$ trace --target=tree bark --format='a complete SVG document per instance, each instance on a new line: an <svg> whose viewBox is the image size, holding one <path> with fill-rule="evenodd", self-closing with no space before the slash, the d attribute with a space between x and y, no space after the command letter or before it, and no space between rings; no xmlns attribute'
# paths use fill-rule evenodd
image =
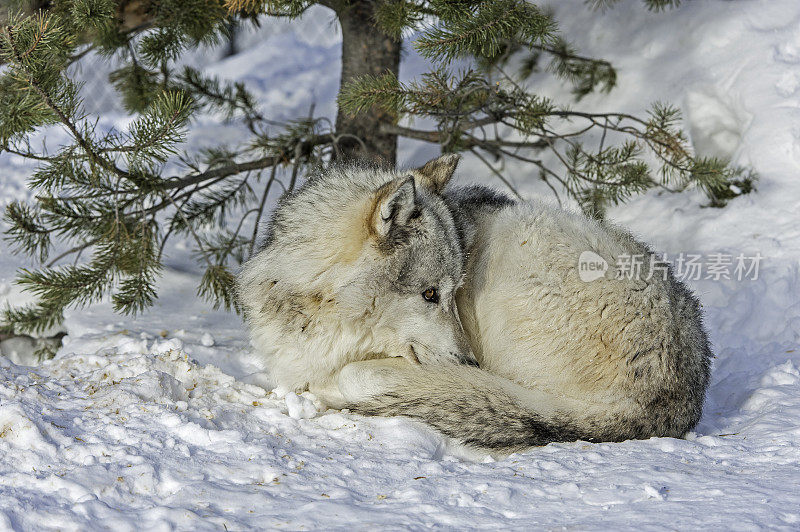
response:
<svg viewBox="0 0 800 532"><path fill-rule="evenodd" d="M375 23L374 16L376 0L352 0L348 2L342 2L334 8L342 28L342 63L340 87L356 77L367 75L377 76L389 72L398 74L401 54L401 42L382 33ZM342 158L358 157L371 159L394 166L396 162L397 144L397 134L381 131L381 124L396 124L396 118L382 110L372 109L351 117L339 108L336 120L336 134L345 136L340 139L339 146Z"/></svg>

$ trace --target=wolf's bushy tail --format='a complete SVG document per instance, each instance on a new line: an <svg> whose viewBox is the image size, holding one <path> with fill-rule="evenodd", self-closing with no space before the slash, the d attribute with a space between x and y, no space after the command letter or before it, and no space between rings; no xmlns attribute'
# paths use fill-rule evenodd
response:
<svg viewBox="0 0 800 532"><path fill-rule="evenodd" d="M358 399L347 406L353 411L365 415L390 416L403 416L423 421L448 436L468 446L503 452L512 452L553 442L606 439L605 430L590 420L588 411L578 412L574 401L566 400L529 390L485 371L464 366L431 367L410 365L400 371L381 374L381 384L386 386L385 391Z"/></svg>

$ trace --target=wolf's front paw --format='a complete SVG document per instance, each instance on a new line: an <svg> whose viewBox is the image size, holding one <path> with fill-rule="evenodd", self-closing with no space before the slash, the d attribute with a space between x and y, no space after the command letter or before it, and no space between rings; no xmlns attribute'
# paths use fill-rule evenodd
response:
<svg viewBox="0 0 800 532"><path fill-rule="evenodd" d="M338 386L335 381L332 383L321 385L310 385L308 390L312 393L323 403L329 408L339 410L346 407L347 400L340 391Z"/></svg>
<svg viewBox="0 0 800 532"><path fill-rule="evenodd" d="M354 362L347 365L338 373L338 387L341 394L347 402L354 403L361 402L371 397L390 392L398 385L404 370L411 370L416 366L404 359L398 357Z"/></svg>

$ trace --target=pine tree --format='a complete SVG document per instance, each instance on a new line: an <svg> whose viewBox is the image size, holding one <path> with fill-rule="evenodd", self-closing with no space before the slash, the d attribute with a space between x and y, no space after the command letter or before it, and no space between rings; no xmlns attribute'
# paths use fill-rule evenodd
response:
<svg viewBox="0 0 800 532"><path fill-rule="evenodd" d="M576 100L594 91L609 92L616 84L616 73L610 62L580 55L559 33L556 21L534 3L518 0L56 0L24 15L24 5L12 8L0 34L0 155L22 156L39 164L28 180L36 201L11 203L5 213L6 237L16 251L34 258L41 266L21 271L17 281L37 296L37 304L4 311L5 332L36 332L62 321L65 309L89 305L109 295L117 311L132 315L152 305L167 240L179 234L191 239L204 272L198 292L218 306L238 310L233 288L234 269L253 252L268 198L282 190L292 190L310 167L349 157L368 157L394 164L398 136L439 144L445 152L471 152L516 194L496 162L511 158L531 165L559 198L575 199L590 215L602 217L606 207L653 188L676 192L699 187L716 207L753 188L754 176L723 161L694 156L680 127L680 115L674 107L656 103L647 116L575 110L556 104L525 85L532 73L545 70L570 85ZM262 15L297 18L316 3L335 11L342 30L342 80L335 123L312 115L284 124L279 134L242 83L221 81L192 68L176 68L176 59L193 47L221 42L230 28L256 21ZM100 131L84 110L82 89L66 69L92 51L115 57L123 63L110 79L134 119L125 131ZM253 137L236 151L221 147L187 155L180 150L193 111L212 110L245 124ZM409 44L432 62L433 70L408 84L398 80L402 36L417 32ZM72 141L49 151L32 147L30 135L47 127L63 127ZM415 117L432 120L436 127L426 130L409 127ZM676 5L678 0L644 0L654 10ZM184 171L174 176L163 173L167 164L179 163ZM542 153L551 154L557 165L545 165ZM614 0L595 0L597 7L608 7Z"/></svg>

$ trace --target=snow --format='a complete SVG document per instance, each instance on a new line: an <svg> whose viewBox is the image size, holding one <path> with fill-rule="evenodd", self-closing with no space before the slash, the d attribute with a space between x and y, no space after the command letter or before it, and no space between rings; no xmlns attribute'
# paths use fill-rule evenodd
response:
<svg viewBox="0 0 800 532"><path fill-rule="evenodd" d="M201 340L201 344L206 347L211 347L214 345L215 341L214 337L209 333L207 332L202 335Z"/></svg>
<svg viewBox="0 0 800 532"><path fill-rule="evenodd" d="M642 113L653 100L671 101L682 107L694 147L706 154L726 156L759 172L758 193L736 199L724 209L703 208L700 194L648 194L609 214L671 257L681 253L763 255L757 280L689 280L703 302L716 357L704 415L695 432L683 440L662 438L613 444L557 443L506 457L494 457L457 447L426 426L402 419L366 418L323 408L312 394L270 389L259 360L250 350L239 318L209 309L194 297L198 274L187 265L188 247L179 241L173 246L156 308L135 320L114 315L106 304L69 314L65 344L55 359L31 368L0 359L0 529L24 530L187 530L403 528L575 528L583 530L625 529L797 529L800 525L800 231L800 4L791 0L687 2L680 9L652 14L631 0L598 15L585 9L582 0L551 2L565 32L582 51L611 60L619 70L619 87L608 96L591 95L575 106ZM331 116L337 81L337 40L324 10L314 10L297 25L278 20L248 38L246 51L230 59L209 61L210 72L247 81L275 118L306 116L313 101L318 114ZM0 208L13 198L31 197L23 182L31 166L5 155L0 158ZM193 146L242 138L239 129L202 116L192 134ZM0 254L0 299L18 303L24 297L12 283L14 269L25 263L3 248ZM508 165L518 186L528 195L547 195L522 166ZM430 146L404 142L400 160L419 163L436 151ZM492 180L491 174L476 161L465 160L459 179ZM406 76L423 70L422 60L410 51L402 70ZM557 84L543 80L536 85L555 97L563 97Z"/></svg>

